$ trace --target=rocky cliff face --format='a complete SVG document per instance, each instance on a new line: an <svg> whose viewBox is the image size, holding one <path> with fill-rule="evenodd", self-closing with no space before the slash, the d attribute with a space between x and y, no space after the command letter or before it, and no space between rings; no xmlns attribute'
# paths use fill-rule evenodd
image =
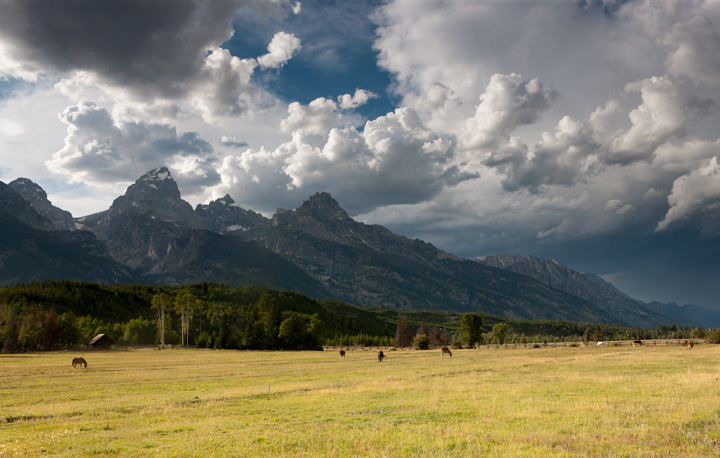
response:
<svg viewBox="0 0 720 458"><path fill-rule="evenodd" d="M247 210L239 205L228 195L211 202L207 205L201 204L196 207L195 212L202 221L205 228L218 233L235 235L247 240L260 240L265 238L271 225L271 220L251 210Z"/></svg>
<svg viewBox="0 0 720 458"><path fill-rule="evenodd" d="M55 206L47 199L47 193L38 185L29 179L25 178L19 178L9 183L9 186L19 194L41 215L51 221L56 230L64 230L69 231L76 230L72 214Z"/></svg>
<svg viewBox="0 0 720 458"><path fill-rule="evenodd" d="M176 183L167 168L159 168L145 174L129 187L124 195L117 198L107 211L77 219L78 226L91 231L106 243L111 257L130 268L145 281L168 284L179 284L203 281L223 282L233 285L252 285L294 290L318 297L325 297L323 288L310 276L269 250L246 240L220 232L249 234L262 233L263 228L269 227L270 221L258 214L241 209L228 197L199 207L197 212L182 198Z"/></svg>
<svg viewBox="0 0 720 458"><path fill-rule="evenodd" d="M56 231L51 221L41 215L19 194L3 183L0 183L0 223L3 227L0 231L0 285L57 279L85 281L104 283L131 283L134 279L131 270L113 260L110 256L104 244L96 239L91 233L82 231Z"/></svg>
<svg viewBox="0 0 720 458"><path fill-rule="evenodd" d="M182 199L179 190L168 169L163 167L148 172L142 176L132 185L127 189L125 194L116 199L108 210L92 215L75 219L76 226L83 229L92 231L100 240L108 240L111 232L116 231L113 227L119 221L129 218L151 219L160 222L167 223L179 228L202 228L202 221L193 210L191 205Z"/></svg>
<svg viewBox="0 0 720 458"><path fill-rule="evenodd" d="M38 213L22 196L5 183L0 182L0 208L8 214L30 227L43 231L49 231L54 229L52 222Z"/></svg>

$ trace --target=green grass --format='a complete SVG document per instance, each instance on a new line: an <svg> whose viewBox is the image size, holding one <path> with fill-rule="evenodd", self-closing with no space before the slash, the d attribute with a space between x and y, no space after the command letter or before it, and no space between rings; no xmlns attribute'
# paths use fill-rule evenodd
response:
<svg viewBox="0 0 720 458"><path fill-rule="evenodd" d="M344 361L334 352L255 352L192 350L85 352L88 369L71 369L71 359L81 353L0 355L0 457L48 456L223 457L285 456L296 457L469 457L718 457L720 453L720 346L701 345L689 352L680 346L584 348L490 349L456 351L452 359L440 357L439 351L388 351L385 362L378 364L374 351L349 351Z"/></svg>

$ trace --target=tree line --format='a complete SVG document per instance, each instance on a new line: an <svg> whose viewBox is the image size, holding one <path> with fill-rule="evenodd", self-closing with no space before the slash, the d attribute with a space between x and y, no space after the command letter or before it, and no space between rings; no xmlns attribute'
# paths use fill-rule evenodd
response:
<svg viewBox="0 0 720 458"><path fill-rule="evenodd" d="M406 311L383 308L362 308L331 300L315 300L294 292L204 283L180 286L102 285L84 282L51 281L0 288L0 350L4 352L48 350L86 345L96 334L106 334L121 346L148 345L168 345L213 348L285 350L319 349L323 346L390 346L426 349L444 347L471 348L479 344L574 342L597 340L675 339L714 339L720 342L720 331L665 325L650 329L577 322L515 320L477 313L456 314L425 311Z"/></svg>

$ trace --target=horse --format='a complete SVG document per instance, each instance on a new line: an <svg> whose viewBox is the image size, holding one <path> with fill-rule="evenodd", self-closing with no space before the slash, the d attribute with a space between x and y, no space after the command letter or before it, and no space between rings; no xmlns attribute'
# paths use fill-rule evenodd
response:
<svg viewBox="0 0 720 458"><path fill-rule="evenodd" d="M604 345L604 342L600 341L597 342L597 347L600 347Z"/></svg>
<svg viewBox="0 0 720 458"><path fill-rule="evenodd" d="M452 358L452 353L448 347L443 347L441 350L441 356L443 357L447 354L448 356Z"/></svg>
<svg viewBox="0 0 720 458"><path fill-rule="evenodd" d="M633 347L638 346L643 346L643 342L640 340L633 340L631 343L631 344Z"/></svg>
<svg viewBox="0 0 720 458"><path fill-rule="evenodd" d="M688 346L688 342L687 340L683 340L682 345L683 347L687 347Z"/></svg>
<svg viewBox="0 0 720 458"><path fill-rule="evenodd" d="M345 358L345 354L346 354L345 350L340 350L339 353L341 359L344 359Z"/></svg>
<svg viewBox="0 0 720 458"><path fill-rule="evenodd" d="M385 357L385 356L382 350L379 350L378 353L378 362L382 362L382 361Z"/></svg>
<svg viewBox="0 0 720 458"><path fill-rule="evenodd" d="M687 345L688 350L692 350L692 349L694 345L695 344L691 341L689 341Z"/></svg>
<svg viewBox="0 0 720 458"><path fill-rule="evenodd" d="M75 368L77 364L79 367L80 365L84 365L85 368L87 368L87 363L85 359L81 357L76 357L78 358L73 358L72 363L72 367Z"/></svg>

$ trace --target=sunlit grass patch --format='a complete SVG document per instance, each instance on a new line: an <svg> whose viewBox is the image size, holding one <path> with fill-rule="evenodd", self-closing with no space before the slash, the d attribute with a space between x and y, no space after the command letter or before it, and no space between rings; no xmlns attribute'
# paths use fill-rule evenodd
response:
<svg viewBox="0 0 720 458"><path fill-rule="evenodd" d="M23 380L0 392L0 456L227 456L409 457L520 456L625 456L636 457L675 456L720 456L720 408L717 401L720 390L720 347L704 345L688 352L673 346L646 347L506 349L460 350L451 358L441 358L438 351L390 351L386 360L378 364L374 352L352 351L341 361L335 352L252 352L199 350L87 352L88 369L70 368L71 355L64 353L5 355L0 361L0 372L5 380Z"/></svg>

